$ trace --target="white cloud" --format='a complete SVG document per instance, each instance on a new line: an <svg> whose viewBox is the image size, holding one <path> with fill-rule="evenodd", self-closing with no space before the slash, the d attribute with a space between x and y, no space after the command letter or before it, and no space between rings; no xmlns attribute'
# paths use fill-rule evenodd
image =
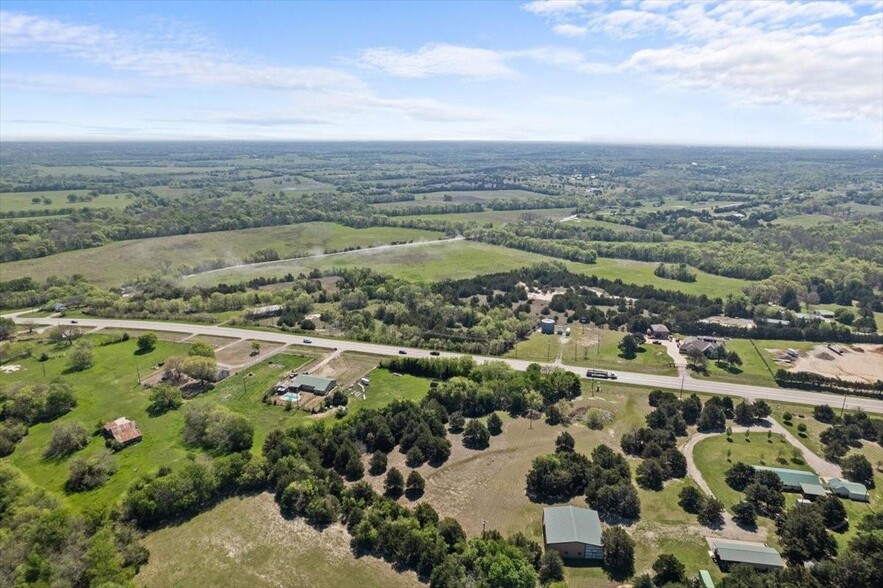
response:
<svg viewBox="0 0 883 588"><path fill-rule="evenodd" d="M644 49L637 52L624 64L625 68L663 76L664 81L689 88L713 89L734 95L741 101L757 104L782 104L803 107L815 117L834 120L866 119L879 122L883 117L883 16L873 15L823 34L796 34L787 30L766 32L756 30L697 44L683 44L657 49Z"/></svg>
<svg viewBox="0 0 883 588"><path fill-rule="evenodd" d="M424 46L412 53L390 48L375 48L362 51L357 61L363 66L378 69L396 77L419 78L434 76L456 76L480 79L514 78L518 76L517 72L505 64L505 56L499 52L487 49L468 47L439 43Z"/></svg>
<svg viewBox="0 0 883 588"><path fill-rule="evenodd" d="M0 10L0 51L7 53L36 52L56 54L66 59L72 58L122 71L128 71L154 78L165 78L196 85L244 86L277 89L351 88L363 85L359 79L349 74L328 68L316 67L287 67L266 65L228 54L208 44L204 38L188 36L186 32L173 35L148 35L131 32L121 33L95 26L72 24L48 18Z"/></svg>
<svg viewBox="0 0 883 588"><path fill-rule="evenodd" d="M611 65L588 62L582 53L574 49L559 47L539 47L506 51L441 44L423 46L412 53L396 49L383 48L366 50L361 53L358 63L364 66L378 69L393 76L407 78L422 78L434 76L456 76L479 80L508 79L521 78L520 73L509 64L513 61L528 60L552 66L564 67L586 73L608 73L614 69Z"/></svg>
<svg viewBox="0 0 883 588"><path fill-rule="evenodd" d="M588 33L588 27L575 25L568 23L563 23L553 26L553 32L559 35L567 37L581 37Z"/></svg>
<svg viewBox="0 0 883 588"><path fill-rule="evenodd" d="M535 14L546 15L556 15L582 12L584 5L597 2L600 0L533 0L523 5L524 9Z"/></svg>
<svg viewBox="0 0 883 588"><path fill-rule="evenodd" d="M31 73L25 74L10 72L1 72L0 77L0 83L9 88L13 88L40 92L60 94L84 94L130 96L147 96L152 94L140 84L110 79L79 76L60 75L44 73Z"/></svg>
<svg viewBox="0 0 883 588"><path fill-rule="evenodd" d="M866 12L881 9L878 2L866 3L865 16L857 15L857 4L834 1L804 2L752 2L688 3L657 0L592 6L581 4L578 11L558 13L552 20L553 31L573 29L602 34L615 39L636 39L639 48L619 65L581 64L574 68L592 73L622 71L646 74L666 85L712 90L743 103L763 105L786 105L800 108L812 118L872 121L879 124L883 117L883 14Z"/></svg>

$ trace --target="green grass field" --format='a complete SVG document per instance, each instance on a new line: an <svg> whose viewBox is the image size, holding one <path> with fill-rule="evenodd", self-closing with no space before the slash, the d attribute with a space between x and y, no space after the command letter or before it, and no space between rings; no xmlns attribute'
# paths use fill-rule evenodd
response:
<svg viewBox="0 0 883 588"><path fill-rule="evenodd" d="M3 275L6 280L27 276L37 279L81 273L90 281L102 286L113 286L139 275L147 275L164 270L174 270L182 265L191 265L207 260L224 259L231 263L241 263L242 258L261 249L273 248L283 257L309 254L358 246L365 247L397 241L433 240L441 235L435 232L389 227L354 229L331 223L306 223L294 225L186 235L116 242L96 248L67 252L45 257L3 264ZM260 268L258 275L267 275L269 268Z"/></svg>
<svg viewBox="0 0 883 588"><path fill-rule="evenodd" d="M371 382L366 390L365 400L358 397L351 397L348 406L350 415L363 409L375 409L380 408L397 399L411 400L417 402L425 396L429 389L429 380L409 375L395 375L385 368L375 368L367 376Z"/></svg>
<svg viewBox="0 0 883 588"><path fill-rule="evenodd" d="M726 342L727 349L738 353L743 362L737 371L731 372L718 367L713 360L708 362L708 376L698 375L694 371L691 375L695 378L707 378L729 382L765 386L778 386L769 370L774 373L780 367L775 363L773 354L767 350L772 349L778 349L782 350L792 348L802 351L812 349L817 344L810 342L775 340L755 340L752 346L752 341L741 339L731 339Z"/></svg>
<svg viewBox="0 0 883 588"><path fill-rule="evenodd" d="M827 215L815 214L806 214L776 219L772 224L787 226L812 227L820 224L834 222L835 219Z"/></svg>
<svg viewBox="0 0 883 588"><path fill-rule="evenodd" d="M22 366L20 371L0 375L3 388L22 383L34 383L60 377L71 384L76 392L78 405L69 413L54 422L35 425L29 428L29 433L18 445L11 456L4 458L20 469L26 477L39 486L63 496L63 486L68 476L69 459L58 461L47 461L40 456L51 438L53 424L64 422L78 422L91 431L96 424L124 416L136 421L144 437L143 441L118 453L119 470L106 485L93 491L69 495L67 501L78 508L114 502L136 476L164 465L173 466L186 458L186 452L181 446L179 431L183 422L182 413L178 412L151 419L147 414L148 392L137 385L138 369L144 378L152 371L151 367L170 356L186 354L187 345L160 340L153 352L140 356L135 354L135 340L111 345L94 347L94 366L80 373L65 374L67 346L42 346L35 351L37 356L44 348L52 358L45 362L46 378L42 376L42 366L34 357L14 362ZM90 455L104 448L103 438L92 437L87 447L74 456ZM97 345L100 336L86 336Z"/></svg>
<svg viewBox="0 0 883 588"><path fill-rule="evenodd" d="M64 208L123 208L132 202L132 199L125 194L105 194L99 195L87 202L68 202L67 195L72 194L79 196L88 194L89 190L60 190L58 191L19 192L0 193L0 212L6 213L23 211L36 212L47 210L56 210ZM41 202L37 204L32 203L32 198L47 198L51 200L51 204Z"/></svg>
<svg viewBox="0 0 883 588"><path fill-rule="evenodd" d="M333 267L371 267L376 271L419 282L432 282L447 278L457 279L490 273L503 272L541 262L562 261L547 256L471 241L458 241L437 245L394 250L353 252L324 259L303 259L256 267L234 268L188 279L188 283L207 285L245 280L260 276L306 273L315 268L325 269ZM596 264L564 262L571 271L613 280L620 279L627 283L648 284L660 288L688 293L720 296L741 291L750 282L699 273L698 282L688 283L663 279L652 274L658 264L615 259L599 258Z"/></svg>
<svg viewBox="0 0 883 588"><path fill-rule="evenodd" d="M811 467L799 460L792 459L792 446L781 435L773 434L770 441L765 433L750 433L747 441L744 433L733 433L732 442L728 442L724 434L704 440L697 444L694 450L694 457L696 464L715 496L722 500L729 511L734 504L744 499L744 494L729 487L724 480L725 471L733 464L741 462L754 466L761 465L807 471L813 471ZM731 454L727 457L728 450Z"/></svg>
<svg viewBox="0 0 883 588"><path fill-rule="evenodd" d="M454 222L469 222L502 224L520 221L526 214L546 220L559 220L572 215L573 209L567 208L550 208L548 209L520 210L500 211L487 210L483 212L404 216L403 219L440 220Z"/></svg>
<svg viewBox="0 0 883 588"><path fill-rule="evenodd" d="M575 323L570 326L572 333L570 337L564 337L557 335L544 335L538 332L533 333L527 340L519 343L516 348L507 353L504 357L532 360L540 362L553 361L560 356L563 362L567 364L603 369L632 371L668 375L677 375L677 370L671 366L671 361L664 347L646 344L636 357L628 360L619 356L618 345L625 333L614 331L591 328Z"/></svg>
<svg viewBox="0 0 883 588"><path fill-rule="evenodd" d="M183 408L157 417L147 416L149 391L137 384L138 373L145 379L158 363L173 355L185 355L190 345L161 340L154 351L145 355L135 355L135 340L104 346L98 346L104 335L86 335L86 339L94 343L94 366L80 373L65 373L67 346L38 346L35 356L45 349L52 358L45 363L46 375L44 380L41 363L32 358L16 361L23 368L16 372L0 374L2 388L38 382L60 377L71 384L76 391L78 404L72 411L54 422L33 426L8 459L34 483L63 496L70 458L59 461L44 460L41 455L51 436L53 425L62 422L79 422L91 431L96 425L122 416L135 420L143 435L143 441L116 454L120 469L105 486L89 492L67 495L67 502L80 509L95 504L112 504L136 477L164 465L174 467L187 457L188 451L181 443L180 431L183 424ZM308 420L308 414L260 403L262 395L286 371L304 364L309 357L282 353L256 365L245 372L222 381L211 391L185 402L219 404L246 416L255 428L254 451L258 451L269 430ZM104 448L103 438L92 437L88 446L74 456L89 455Z"/></svg>
<svg viewBox="0 0 883 588"><path fill-rule="evenodd" d="M415 194L415 200L392 203L382 203L373 206L380 208L394 208L435 204L445 204L444 195L450 195L450 204L464 203L487 202L495 200L525 200L551 198L548 196L540 193L523 190L516 189L510 190L443 191Z"/></svg>

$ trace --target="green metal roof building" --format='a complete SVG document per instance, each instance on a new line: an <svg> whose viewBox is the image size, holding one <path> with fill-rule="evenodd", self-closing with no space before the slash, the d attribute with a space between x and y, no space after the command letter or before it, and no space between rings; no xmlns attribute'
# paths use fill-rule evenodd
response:
<svg viewBox="0 0 883 588"><path fill-rule="evenodd" d="M589 509L569 506L547 507L543 509L543 530L546 547L558 552L562 558L571 559L589 559L598 560L603 559L601 524L597 512Z"/></svg>
<svg viewBox="0 0 883 588"><path fill-rule="evenodd" d="M701 584L703 588L715 588L715 585L710 574L707 570L699 570L699 579Z"/></svg>
<svg viewBox="0 0 883 588"><path fill-rule="evenodd" d="M753 466L755 470L762 471L769 471L775 473L781 480L785 489L795 491L801 491L801 485L815 486L822 487L822 483L819 477L813 472L778 468L761 466Z"/></svg>
<svg viewBox="0 0 883 588"><path fill-rule="evenodd" d="M832 478L828 480L827 485L835 495L858 501L869 502L869 497L868 490L863 484L844 480L837 478Z"/></svg>
<svg viewBox="0 0 883 588"><path fill-rule="evenodd" d="M785 567L785 562L777 551L764 544L739 541L730 541L719 539L712 539L714 555L722 570L726 571L731 565L740 564L748 565L760 570L773 570Z"/></svg>

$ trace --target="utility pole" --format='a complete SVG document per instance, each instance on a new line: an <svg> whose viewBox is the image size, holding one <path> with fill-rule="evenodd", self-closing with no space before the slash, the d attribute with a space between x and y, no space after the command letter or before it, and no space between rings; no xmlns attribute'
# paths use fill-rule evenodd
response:
<svg viewBox="0 0 883 588"><path fill-rule="evenodd" d="M40 363L42 370L43 375L44 379L46 377L45 362L40 362Z"/></svg>
<svg viewBox="0 0 883 588"><path fill-rule="evenodd" d="M845 410L845 406L847 398L847 394L844 391L843 402L841 409L840 417L842 418L843 414Z"/></svg>
<svg viewBox="0 0 883 588"><path fill-rule="evenodd" d="M682 374L681 385L680 392L680 396L678 397L682 398L684 390L684 383L686 372L685 368L681 372Z"/></svg>
<svg viewBox="0 0 883 588"><path fill-rule="evenodd" d="M139 366L138 366L136 362L135 366L138 379L138 383L141 384L141 379Z"/></svg>

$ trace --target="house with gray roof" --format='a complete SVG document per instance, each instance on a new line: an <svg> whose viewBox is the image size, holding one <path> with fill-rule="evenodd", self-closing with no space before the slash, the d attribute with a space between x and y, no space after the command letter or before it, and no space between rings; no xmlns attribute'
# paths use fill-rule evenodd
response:
<svg viewBox="0 0 883 588"><path fill-rule="evenodd" d="M868 502L869 500L869 495L867 487L863 484L849 481L837 478L830 478L826 484L833 494L850 500Z"/></svg>
<svg viewBox="0 0 883 588"><path fill-rule="evenodd" d="M686 355L690 355L695 350L710 359L717 358L720 351L724 349L724 345L719 341L711 338L703 338L690 336L684 339L679 348L681 354Z"/></svg>
<svg viewBox="0 0 883 588"><path fill-rule="evenodd" d="M601 523L597 512L589 509L570 506L546 507L543 511L543 531L546 548L556 551L564 559L576 559L599 560L603 559Z"/></svg>
<svg viewBox="0 0 883 588"><path fill-rule="evenodd" d="M733 541L716 538L707 538L712 550L712 555L722 570L727 571L732 565L741 564L750 566L757 570L773 570L785 567L785 562L777 551L762 543L742 541Z"/></svg>

